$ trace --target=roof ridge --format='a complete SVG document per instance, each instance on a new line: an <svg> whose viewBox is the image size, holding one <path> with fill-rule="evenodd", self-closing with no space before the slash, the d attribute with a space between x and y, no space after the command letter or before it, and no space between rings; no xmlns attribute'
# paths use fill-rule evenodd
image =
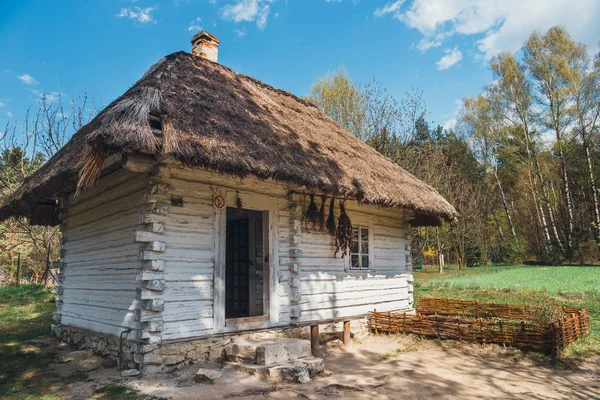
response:
<svg viewBox="0 0 600 400"><path fill-rule="evenodd" d="M239 77L247 80L264 88L274 92L291 98L304 105L316 108L318 111L318 107L312 102L283 89L277 88L249 75L235 71L234 69L218 62L216 62L203 58L195 56L192 54L182 50L166 55L165 59L172 56L185 56L194 61L199 61L203 63L209 63L213 66L224 69L234 74ZM153 65L159 64L157 63ZM150 70L146 73L150 72Z"/></svg>

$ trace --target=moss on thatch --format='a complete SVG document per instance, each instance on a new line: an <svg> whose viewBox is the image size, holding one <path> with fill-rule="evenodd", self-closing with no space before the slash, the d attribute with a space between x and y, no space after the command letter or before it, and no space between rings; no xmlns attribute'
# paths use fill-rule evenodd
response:
<svg viewBox="0 0 600 400"><path fill-rule="evenodd" d="M253 175L259 178L295 183L306 187L357 199L363 203L402 207L449 220L456 218L456 210L433 189L356 138L309 102L215 63L178 51L166 57L153 66L133 87L103 110L95 119L75 134L68 144L14 193L0 211L0 218L16 215L31 216L36 204L48 199L59 198L81 186L89 186L97 178L102 162L107 156L118 153L139 153L168 156L187 166L204 168L241 177ZM157 125L163 134L155 134Z"/></svg>

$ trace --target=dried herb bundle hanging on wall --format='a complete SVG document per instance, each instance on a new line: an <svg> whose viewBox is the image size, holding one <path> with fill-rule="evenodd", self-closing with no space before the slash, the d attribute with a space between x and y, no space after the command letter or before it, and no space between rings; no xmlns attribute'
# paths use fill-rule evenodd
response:
<svg viewBox="0 0 600 400"><path fill-rule="evenodd" d="M320 231L324 231L325 227L325 206L327 197L323 194L321 197L321 204L319 212L319 225Z"/></svg>
<svg viewBox="0 0 600 400"><path fill-rule="evenodd" d="M314 194L310 194L310 204L309 204L305 215L305 219L307 220L310 225L308 226L310 230L311 229L315 227L314 226L319 220L319 210L315 202L314 198Z"/></svg>
<svg viewBox="0 0 600 400"><path fill-rule="evenodd" d="M339 202L340 208L340 215L338 219L338 224L336 232L336 249L334 255L335 258L340 251L343 255L347 253L351 246L353 228L350 220L347 214L346 214L344 202L340 200Z"/></svg>
<svg viewBox="0 0 600 400"><path fill-rule="evenodd" d="M326 223L326 227L328 232L331 236L335 236L336 232L335 213L335 200L336 199L332 198L330 204L329 210L329 214Z"/></svg>

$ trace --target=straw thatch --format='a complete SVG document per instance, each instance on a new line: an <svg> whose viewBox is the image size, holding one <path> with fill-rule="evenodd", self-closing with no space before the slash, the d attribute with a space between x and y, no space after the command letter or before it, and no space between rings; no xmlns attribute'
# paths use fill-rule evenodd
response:
<svg viewBox="0 0 600 400"><path fill-rule="evenodd" d="M356 138L320 111L311 103L218 64L178 51L159 61L130 89L106 108L90 123L77 132L68 144L11 196L0 211L0 218L16 215L31 216L36 205L54 198L59 198L81 186L89 186L98 178L99 168L108 155L119 153L139 153L168 156L187 166L204 168L242 177L252 175L259 178L290 182L313 189L355 198L364 203L401 207L414 210L416 215L453 220L457 214L454 208L433 189Z"/></svg>

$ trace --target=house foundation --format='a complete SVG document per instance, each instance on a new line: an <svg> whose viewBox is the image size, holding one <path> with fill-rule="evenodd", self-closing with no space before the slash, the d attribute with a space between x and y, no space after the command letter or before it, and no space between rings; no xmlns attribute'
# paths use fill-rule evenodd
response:
<svg viewBox="0 0 600 400"><path fill-rule="evenodd" d="M224 334L216 336L165 342L154 345L150 345L128 340L121 341L120 337L91 331L77 327L55 324L52 328L52 332L58 339L81 349L89 349L120 364L124 368L135 368L146 374L171 371L190 364L221 361L224 357L226 348L235 342L242 340L249 340L281 338L311 339L310 327L289 327L250 332L242 334ZM344 334L344 321L320 325L319 338L321 344L337 339L343 340ZM365 337L368 333L368 322L365 318L345 322L350 324L351 335L355 337Z"/></svg>

